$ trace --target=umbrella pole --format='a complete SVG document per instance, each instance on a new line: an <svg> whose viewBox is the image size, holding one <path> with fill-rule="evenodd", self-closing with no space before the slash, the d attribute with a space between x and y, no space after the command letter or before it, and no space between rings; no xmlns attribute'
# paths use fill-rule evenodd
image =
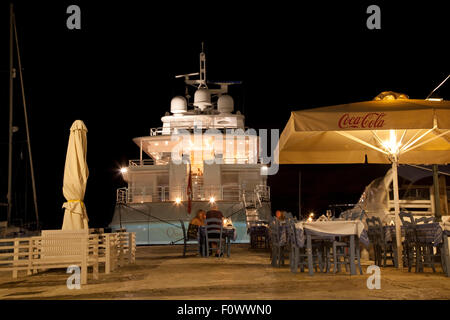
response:
<svg viewBox="0 0 450 320"><path fill-rule="evenodd" d="M394 199L395 219L396 239L398 268L402 269L403 267L402 251L401 232L401 223L399 215L400 210L399 207L399 199L398 176L397 170L398 166L398 160L396 155L392 163L393 175L393 191Z"/></svg>
<svg viewBox="0 0 450 320"><path fill-rule="evenodd" d="M435 164L432 166L433 170L433 184L435 212L434 213L435 216L437 221L441 221L441 212L440 203L439 184L438 169L438 165Z"/></svg>

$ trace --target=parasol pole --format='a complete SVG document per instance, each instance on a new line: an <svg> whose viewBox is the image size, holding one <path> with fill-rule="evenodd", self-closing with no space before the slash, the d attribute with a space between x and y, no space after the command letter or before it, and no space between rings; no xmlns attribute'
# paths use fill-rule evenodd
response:
<svg viewBox="0 0 450 320"><path fill-rule="evenodd" d="M399 207L399 199L398 176L398 159L397 155L393 155L392 167L393 173L393 188L394 202L395 218L395 222L397 253L397 265L399 269L403 268L402 250L401 233L401 223L399 215L400 210Z"/></svg>
<svg viewBox="0 0 450 320"><path fill-rule="evenodd" d="M432 167L433 169L433 188L434 194L435 210L434 214L437 220L441 222L441 210L440 203L439 184L438 169L438 165L434 164Z"/></svg>

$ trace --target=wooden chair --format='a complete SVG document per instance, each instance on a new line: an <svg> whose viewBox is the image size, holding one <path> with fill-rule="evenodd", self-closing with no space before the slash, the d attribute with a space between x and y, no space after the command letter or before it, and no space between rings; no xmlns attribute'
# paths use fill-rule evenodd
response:
<svg viewBox="0 0 450 320"><path fill-rule="evenodd" d="M387 261L390 260L393 266L397 267L397 263L396 248L395 241L387 241L381 219L374 216L365 220L368 226L369 238L371 234L372 236L371 242L374 244L375 262L376 265L386 267L387 265Z"/></svg>
<svg viewBox="0 0 450 320"><path fill-rule="evenodd" d="M223 245L222 245L225 240L223 236L223 223L221 219L214 218L210 218L205 220L205 234L206 254L207 258L210 254L210 250L213 249L209 244L214 243L218 246L219 252L219 257L223 255Z"/></svg>
<svg viewBox="0 0 450 320"><path fill-rule="evenodd" d="M287 236L282 234L286 229L282 225L278 219L274 219L269 223L269 228L271 248L271 265L275 267L279 267L284 265L284 252L287 242L282 244L282 238ZM285 242L287 239L285 238Z"/></svg>
<svg viewBox="0 0 450 320"><path fill-rule="evenodd" d="M269 246L269 234L267 226L253 226L249 228L250 243L250 247L253 249L267 249Z"/></svg>
<svg viewBox="0 0 450 320"><path fill-rule="evenodd" d="M286 221L286 225L288 236L288 240L290 251L290 264L291 272L296 273L299 267L301 272L304 272L306 266L308 267L308 257L306 245L301 247L297 240L295 226L295 219L289 219ZM312 264L315 271L316 272L320 270L321 272L325 270L325 267L323 261L323 249L322 238L312 236Z"/></svg>
<svg viewBox="0 0 450 320"><path fill-rule="evenodd" d="M399 213L399 217L402 223L402 225L406 226L415 225L415 220L414 216L410 213L408 212L402 211Z"/></svg>
<svg viewBox="0 0 450 320"><path fill-rule="evenodd" d="M382 251L381 247L382 239L382 235L378 226L376 219L378 217L372 216L374 217L367 218L366 221L368 228L368 235L371 246L372 245L374 253L374 259L375 265L380 266L381 266L382 262Z"/></svg>
<svg viewBox="0 0 450 320"><path fill-rule="evenodd" d="M433 217L422 217L418 218L415 218L415 223L416 225L423 224L435 223L435 218Z"/></svg>
<svg viewBox="0 0 450 320"><path fill-rule="evenodd" d="M201 255L203 255L202 251L202 247L200 241L199 236L195 239L189 238L185 225L183 220L179 220L182 229L183 235L183 257L185 257L188 250L189 245L194 245L195 247L195 251L199 253Z"/></svg>
<svg viewBox="0 0 450 320"><path fill-rule="evenodd" d="M418 259L418 269L420 273L424 271L424 266L428 266L432 268L433 272L436 272L435 268L435 264L441 264L442 269L444 269L444 264L442 260L442 244L434 244L434 237L436 232L436 228L440 228L439 225L434 223L434 217L425 218L427 217L423 217L416 220L416 240Z"/></svg>
<svg viewBox="0 0 450 320"><path fill-rule="evenodd" d="M415 271L419 273L419 262L420 256L419 247L417 242L416 227L415 229L416 222L414 217L411 213L403 211L399 213L400 220L401 220L405 235L405 239L403 242L403 257L404 265L408 267L408 272L411 272L412 267L415 266Z"/></svg>
<svg viewBox="0 0 450 320"><path fill-rule="evenodd" d="M339 237L339 240L332 241L332 256L334 267L334 273L339 272L343 264L347 272L350 265L350 241L349 237ZM362 211L348 212L344 213L343 219L351 221L357 220L362 221L366 216L365 212L363 209ZM355 257L361 276L362 274L362 269L360 261L360 253L359 240L355 236ZM330 256L328 251L327 254L328 255L327 262L327 267L331 263L329 262ZM352 260L351 263L355 263Z"/></svg>

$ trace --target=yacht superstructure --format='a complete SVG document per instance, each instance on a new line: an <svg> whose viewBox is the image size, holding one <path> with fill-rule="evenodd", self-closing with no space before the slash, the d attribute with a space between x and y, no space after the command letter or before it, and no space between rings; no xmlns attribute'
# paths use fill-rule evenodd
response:
<svg viewBox="0 0 450 320"><path fill-rule="evenodd" d="M266 166L262 164L259 155L259 138L256 131L245 128L245 117L238 111L234 112L234 100L228 93L228 87L240 82L207 82L206 77L206 56L202 49L200 56L200 72L176 76L185 80L186 88L185 96L177 96L172 99L170 109L162 118L162 128L151 128L148 136L137 137L133 140L139 148L139 160L129 160L129 165L121 170L128 187L117 190L117 200L114 216L110 226L113 229L125 228L129 231L136 232L138 244L165 244L177 242L183 237L180 223L187 225L199 209L208 210L212 204L216 204L225 216L231 218L237 230L237 242L249 242L247 231L249 220L266 220L270 214L270 190L267 184ZM195 89L193 103L190 102L189 87Z"/></svg>

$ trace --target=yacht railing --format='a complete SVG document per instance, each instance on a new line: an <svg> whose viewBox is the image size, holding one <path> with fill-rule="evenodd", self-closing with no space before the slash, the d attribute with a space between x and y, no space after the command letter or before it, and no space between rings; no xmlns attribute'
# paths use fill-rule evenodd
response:
<svg viewBox="0 0 450 320"><path fill-rule="evenodd" d="M270 201L270 187L266 185L257 185L254 190L244 190L242 194L242 199L246 208L258 208L262 206L262 202L269 201Z"/></svg>
<svg viewBox="0 0 450 320"><path fill-rule="evenodd" d="M117 190L116 199L117 203L133 203L158 202L175 201L177 198L181 201L188 201L187 190L187 186L178 186L172 187L166 186L146 187L137 187L121 188ZM215 201L219 200L226 201L242 201L242 188L238 186L198 186L194 184L192 186L192 201L209 201L213 197Z"/></svg>
<svg viewBox="0 0 450 320"><path fill-rule="evenodd" d="M194 130L196 126L194 125L190 126L184 125L177 126L171 125L171 127L170 128L166 128L160 127L150 128L150 136L169 135L174 134L172 133L177 133L178 130L185 130L190 131ZM222 125L216 125L212 123L210 124L205 123L203 128L202 129L202 130L213 129L223 130L230 129L242 129L246 131L250 128L246 126L242 127L237 127L233 126L229 127L225 127Z"/></svg>
<svg viewBox="0 0 450 320"><path fill-rule="evenodd" d="M257 160L251 160L251 158L249 157L226 157L221 159L223 159L223 164L256 164L257 162Z"/></svg>
<svg viewBox="0 0 450 320"><path fill-rule="evenodd" d="M155 128L150 128L150 136L153 136L162 135L163 131L163 128L162 127L159 127Z"/></svg>
<svg viewBox="0 0 450 320"><path fill-rule="evenodd" d="M253 159L250 157L225 157L227 158L222 158L222 163L225 164L257 164L257 159ZM153 165L156 163L153 159L144 159L142 160L136 159L132 160L129 160L129 166L131 167L135 167Z"/></svg>
<svg viewBox="0 0 450 320"><path fill-rule="evenodd" d="M154 165L154 160L152 159L144 159L140 160L138 159L136 160L129 160L129 166L132 167L141 166L150 165Z"/></svg>

